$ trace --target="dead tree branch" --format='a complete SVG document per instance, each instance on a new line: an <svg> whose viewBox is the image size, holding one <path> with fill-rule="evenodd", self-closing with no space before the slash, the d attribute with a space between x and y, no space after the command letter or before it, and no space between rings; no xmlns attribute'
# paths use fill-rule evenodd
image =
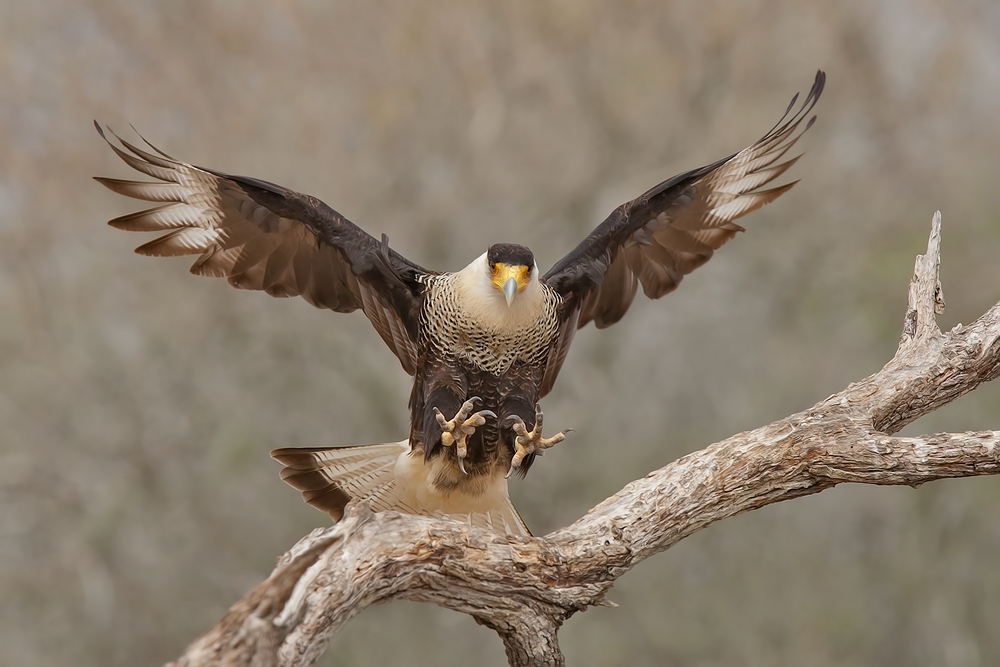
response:
<svg viewBox="0 0 1000 667"><path fill-rule="evenodd" d="M283 557L272 575L232 608L219 624L189 647L175 665L312 665L341 626L369 605L399 598L430 602L471 615L502 636L510 665L564 665L556 631L571 614L602 603L615 580L642 560L669 547L713 522L773 503L819 492L844 482L913 486L943 478L1000 473L1000 431L939 434L904 438L891 435L906 425L1000 374L1000 302L972 324L942 334L934 318L944 307L938 276L941 214L934 215L927 254L917 257L900 344L895 356L883 369L802 412L690 454L630 484L571 525L539 538L507 538L450 521L388 513L373 514L366 506L350 506L341 523L305 537Z"/></svg>

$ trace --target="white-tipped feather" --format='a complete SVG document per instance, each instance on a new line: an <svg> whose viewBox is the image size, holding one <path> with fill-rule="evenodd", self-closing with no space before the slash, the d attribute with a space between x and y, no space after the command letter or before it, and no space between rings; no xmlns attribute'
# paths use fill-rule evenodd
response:
<svg viewBox="0 0 1000 667"><path fill-rule="evenodd" d="M721 205L714 207L709 214L719 220L727 222L743 216L769 203L792 187L795 182L772 189L743 194Z"/></svg>
<svg viewBox="0 0 1000 667"><path fill-rule="evenodd" d="M801 155L777 165L744 174L734 174L731 182L721 181L717 187L720 192L735 195L741 195L764 185L779 177L800 159Z"/></svg>
<svg viewBox="0 0 1000 667"><path fill-rule="evenodd" d="M107 178L102 177L97 180L116 193L126 196L147 201L168 202L185 202L194 193L191 189L172 183L163 183L131 181Z"/></svg>
<svg viewBox="0 0 1000 667"><path fill-rule="evenodd" d="M189 227L202 226L201 221L204 215L203 209L183 203L174 203L119 217L109 221L109 225L127 231L159 231Z"/></svg>

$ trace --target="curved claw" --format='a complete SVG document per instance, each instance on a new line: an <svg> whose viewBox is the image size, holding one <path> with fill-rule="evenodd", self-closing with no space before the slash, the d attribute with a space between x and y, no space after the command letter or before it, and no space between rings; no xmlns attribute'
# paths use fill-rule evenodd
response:
<svg viewBox="0 0 1000 667"><path fill-rule="evenodd" d="M517 415L509 415L504 421L503 423L512 422L513 426L512 427L518 438L528 437L529 433L526 424L522 418ZM538 423L536 422L535 430L538 430Z"/></svg>
<svg viewBox="0 0 1000 667"><path fill-rule="evenodd" d="M461 407L451 420L446 419L437 407L432 407L434 416L441 428L441 443L445 448L454 446L459 469L463 474L469 475L464 465L464 459L467 455L467 438L473 434L478 427L484 425L488 417L496 419L498 415L490 409L473 412L475 405L484 401L480 396L473 396L464 401Z"/></svg>
<svg viewBox="0 0 1000 667"><path fill-rule="evenodd" d="M515 468L520 468L524 459L531 455L542 456L544 451L565 440L567 434L576 430L571 428L562 431L549 438L542 437L543 421L543 415L540 406L536 406L535 425L529 432L523 418L515 414L504 418L503 423L513 423L512 428L515 434L514 443L515 452L512 458L510 467L505 477L509 478Z"/></svg>

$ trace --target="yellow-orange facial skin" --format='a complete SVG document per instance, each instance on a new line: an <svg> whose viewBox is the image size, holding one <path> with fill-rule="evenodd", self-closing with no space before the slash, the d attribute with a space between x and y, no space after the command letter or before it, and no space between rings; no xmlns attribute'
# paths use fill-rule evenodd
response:
<svg viewBox="0 0 1000 667"><path fill-rule="evenodd" d="M517 291L521 292L528 286L529 282L531 267L520 265L508 265L501 262L497 262L490 265L491 273L491 279L493 284L497 290L503 292L504 286L509 279L513 278L517 285Z"/></svg>

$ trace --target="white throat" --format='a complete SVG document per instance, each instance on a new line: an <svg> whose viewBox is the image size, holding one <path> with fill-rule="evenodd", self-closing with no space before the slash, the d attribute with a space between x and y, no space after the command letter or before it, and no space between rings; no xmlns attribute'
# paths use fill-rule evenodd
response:
<svg viewBox="0 0 1000 667"><path fill-rule="evenodd" d="M524 289L515 294L509 306L503 292L495 287L492 280L486 252L484 253L455 275L455 286L467 316L477 324L493 331L510 331L524 328L537 322L543 308L544 293L539 282L537 265L533 267L528 284Z"/></svg>

